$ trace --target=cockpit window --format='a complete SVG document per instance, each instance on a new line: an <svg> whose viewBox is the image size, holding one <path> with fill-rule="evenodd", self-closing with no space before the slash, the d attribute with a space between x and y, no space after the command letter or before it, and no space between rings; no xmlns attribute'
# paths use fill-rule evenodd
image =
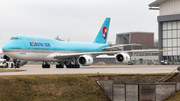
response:
<svg viewBox="0 0 180 101"><path fill-rule="evenodd" d="M13 37L9 40L19 40L19 38L15 37Z"/></svg>

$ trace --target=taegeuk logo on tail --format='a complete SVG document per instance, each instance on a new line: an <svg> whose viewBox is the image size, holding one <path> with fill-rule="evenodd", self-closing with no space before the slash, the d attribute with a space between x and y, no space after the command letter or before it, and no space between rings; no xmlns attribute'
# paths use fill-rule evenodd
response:
<svg viewBox="0 0 180 101"><path fill-rule="evenodd" d="M106 40L107 36L107 29L105 25L102 30L102 32L104 40Z"/></svg>

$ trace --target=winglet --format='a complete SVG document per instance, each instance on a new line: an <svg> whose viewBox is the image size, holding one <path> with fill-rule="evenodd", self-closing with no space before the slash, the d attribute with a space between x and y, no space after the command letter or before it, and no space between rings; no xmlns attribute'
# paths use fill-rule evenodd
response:
<svg viewBox="0 0 180 101"><path fill-rule="evenodd" d="M95 39L93 43L97 43L104 44L107 42L108 32L109 30L110 18L106 18L100 30L99 31L99 32Z"/></svg>

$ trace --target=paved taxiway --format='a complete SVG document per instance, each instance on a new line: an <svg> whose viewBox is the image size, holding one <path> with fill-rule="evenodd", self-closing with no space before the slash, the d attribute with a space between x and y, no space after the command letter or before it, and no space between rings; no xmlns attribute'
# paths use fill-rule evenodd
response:
<svg viewBox="0 0 180 101"><path fill-rule="evenodd" d="M141 73L139 74L148 73L169 73L174 70L179 66L177 65L105 65L93 66L95 65L89 66L83 66L80 68L73 69L71 68L65 68L57 69L56 70L55 65L51 65L51 68L47 69L42 69L41 65L26 65L20 68L22 70L26 70L27 71L13 72L4 72L0 73L0 75L26 75L43 74L83 74L94 73L98 73L103 74L101 73L116 74L134 74Z"/></svg>

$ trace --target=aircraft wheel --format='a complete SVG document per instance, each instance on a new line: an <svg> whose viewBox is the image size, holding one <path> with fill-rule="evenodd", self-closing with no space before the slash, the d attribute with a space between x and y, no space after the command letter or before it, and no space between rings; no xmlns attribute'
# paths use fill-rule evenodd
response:
<svg viewBox="0 0 180 101"><path fill-rule="evenodd" d="M10 67L9 66L8 62L5 67L6 68Z"/></svg>
<svg viewBox="0 0 180 101"><path fill-rule="evenodd" d="M76 65L76 68L80 68L80 65Z"/></svg>
<svg viewBox="0 0 180 101"><path fill-rule="evenodd" d="M42 68L47 68L47 65L42 65Z"/></svg>
<svg viewBox="0 0 180 101"><path fill-rule="evenodd" d="M56 65L56 68L59 68L59 65Z"/></svg>
<svg viewBox="0 0 180 101"><path fill-rule="evenodd" d="M76 68L76 65L72 65L72 68Z"/></svg>
<svg viewBox="0 0 180 101"><path fill-rule="evenodd" d="M48 68L47 64L46 66L45 64L45 68Z"/></svg>
<svg viewBox="0 0 180 101"><path fill-rule="evenodd" d="M60 64L58 65L57 63L56 68L64 68L64 65Z"/></svg>
<svg viewBox="0 0 180 101"><path fill-rule="evenodd" d="M72 68L72 65L66 65L67 68Z"/></svg>
<svg viewBox="0 0 180 101"><path fill-rule="evenodd" d="M64 68L64 65L60 64L60 68Z"/></svg>
<svg viewBox="0 0 180 101"><path fill-rule="evenodd" d="M20 68L20 64L19 65L18 63L17 68Z"/></svg>
<svg viewBox="0 0 180 101"><path fill-rule="evenodd" d="M66 68L69 68L69 65L66 65Z"/></svg>
<svg viewBox="0 0 180 101"><path fill-rule="evenodd" d="M50 65L48 64L44 64L46 65L42 64L42 68L50 68Z"/></svg>
<svg viewBox="0 0 180 101"><path fill-rule="evenodd" d="M20 68L20 65L18 64L14 67L16 68Z"/></svg>
<svg viewBox="0 0 180 101"><path fill-rule="evenodd" d="M13 68L13 63L11 63L11 68Z"/></svg>
<svg viewBox="0 0 180 101"><path fill-rule="evenodd" d="M50 68L50 65L48 64L45 65L46 68Z"/></svg>
<svg viewBox="0 0 180 101"><path fill-rule="evenodd" d="M50 68L50 65L48 63L47 67Z"/></svg>

